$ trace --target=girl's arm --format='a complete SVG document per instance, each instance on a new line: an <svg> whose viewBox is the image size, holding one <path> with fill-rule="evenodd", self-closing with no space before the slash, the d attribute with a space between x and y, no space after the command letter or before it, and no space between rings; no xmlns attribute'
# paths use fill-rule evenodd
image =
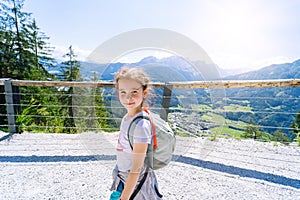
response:
<svg viewBox="0 0 300 200"><path fill-rule="evenodd" d="M126 181L124 189L120 198L122 200L128 200L133 192L139 178L141 170L143 166L146 153L148 147L148 143L134 143L133 148L133 165L132 163L131 169Z"/></svg>

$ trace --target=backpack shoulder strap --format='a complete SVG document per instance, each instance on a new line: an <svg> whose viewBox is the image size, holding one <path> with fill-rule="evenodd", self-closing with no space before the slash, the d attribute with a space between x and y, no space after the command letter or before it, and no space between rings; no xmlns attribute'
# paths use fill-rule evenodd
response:
<svg viewBox="0 0 300 200"><path fill-rule="evenodd" d="M153 148L156 149L157 147L157 143L156 130L153 118L152 117L149 110L146 108L143 110L149 115L149 119L151 123L152 132L153 144Z"/></svg>
<svg viewBox="0 0 300 200"><path fill-rule="evenodd" d="M143 119L146 119L150 121L150 118L148 116L144 115L140 115L136 117L135 117L130 124L127 132L128 136L129 143L132 150L133 150L133 136L134 130L139 121Z"/></svg>

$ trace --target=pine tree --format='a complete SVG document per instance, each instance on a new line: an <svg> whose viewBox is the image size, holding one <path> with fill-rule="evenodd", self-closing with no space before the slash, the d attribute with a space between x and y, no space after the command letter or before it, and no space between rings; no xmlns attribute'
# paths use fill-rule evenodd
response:
<svg viewBox="0 0 300 200"><path fill-rule="evenodd" d="M300 112L299 110L296 116L295 120L291 125L292 129L293 127L292 134L296 135L295 139L296 143L297 141L300 147Z"/></svg>
<svg viewBox="0 0 300 200"><path fill-rule="evenodd" d="M105 106L105 102L103 98L103 89L98 87L94 88L93 87L92 93L94 97L95 113L95 115L97 119L97 124L99 128L105 130L103 131L107 131L110 127L112 123L109 123L109 119L111 118L107 108ZM93 76L93 81L98 81L99 79L99 78L95 72Z"/></svg>
<svg viewBox="0 0 300 200"><path fill-rule="evenodd" d="M62 75L62 79L66 81L69 81L82 80L80 76L80 65L79 61L76 60L77 55L75 54L71 44L68 51L64 56L68 59L66 61L61 63ZM65 128L66 126L65 132L70 133L75 133L78 131L75 127L75 117L73 108L73 104L74 88L72 87L66 87L64 90L65 95L62 99L62 103L63 105L67 105L66 115L68 116L65 121ZM66 108L62 108L63 110Z"/></svg>
<svg viewBox="0 0 300 200"><path fill-rule="evenodd" d="M31 17L31 13L22 11L24 2L24 0L5 0L0 3L0 69L0 77L19 79L32 79L30 80L44 79L50 75L44 68L46 64L50 65L54 59L51 58L51 49L46 41L49 39L45 34L40 31L35 20Z"/></svg>
<svg viewBox="0 0 300 200"><path fill-rule="evenodd" d="M30 25L25 29L27 33L30 46L30 48L33 54L32 56L31 73L32 75L36 75L36 77L31 77L32 79L37 80L37 79L42 80L49 79L54 79L54 75L53 77L47 70L55 66L56 62L51 56L53 49L47 41L49 38L44 32L40 31L39 26L38 28L35 18ZM33 71L39 72L37 73L33 73Z"/></svg>
<svg viewBox="0 0 300 200"><path fill-rule="evenodd" d="M258 127L256 127L258 126L254 124L252 119L250 119L249 124L246 128L246 129L243 135L244 138L250 138L257 139L257 135L259 131Z"/></svg>
<svg viewBox="0 0 300 200"><path fill-rule="evenodd" d="M30 54L30 49L28 48L29 44L27 43L26 36L27 38L26 32L26 28L31 20L30 15L32 14L26 12L22 12L21 10L23 6L24 0L6 0L2 3L1 7L5 9L3 11L3 15L6 19L5 26L6 30L5 30L7 38L9 42L9 51L10 59L14 56L13 62L10 62L8 73L9 73L10 77L19 79L23 79L29 75L30 63L29 61L31 57Z"/></svg>
<svg viewBox="0 0 300 200"><path fill-rule="evenodd" d="M17 64L17 57L15 51L14 53L15 47L15 39L16 39L14 30L13 29L14 23L14 19L12 15L12 9L10 4L8 0L1 2L0 3L0 56L0 78L7 78L12 76L13 69L16 68Z"/></svg>
<svg viewBox="0 0 300 200"><path fill-rule="evenodd" d="M289 144L291 142L291 138L287 137L289 136L282 131L284 130L276 130L273 134L273 141L280 142L285 144Z"/></svg>

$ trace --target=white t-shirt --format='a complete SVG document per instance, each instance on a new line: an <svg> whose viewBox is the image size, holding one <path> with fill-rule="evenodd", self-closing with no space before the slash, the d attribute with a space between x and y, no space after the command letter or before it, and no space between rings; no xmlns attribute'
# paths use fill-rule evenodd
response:
<svg viewBox="0 0 300 200"><path fill-rule="evenodd" d="M128 136L128 129L130 124L134 118L145 113L140 112L136 114L136 115L129 119L125 119L125 117L123 117L120 128L119 137L117 147L117 165L119 170L123 172L127 172L130 171L133 160L131 147L129 143ZM150 144L151 142L151 124L149 120L145 119L141 119L137 124L134 130L133 137L133 143L139 142L143 143L147 143Z"/></svg>

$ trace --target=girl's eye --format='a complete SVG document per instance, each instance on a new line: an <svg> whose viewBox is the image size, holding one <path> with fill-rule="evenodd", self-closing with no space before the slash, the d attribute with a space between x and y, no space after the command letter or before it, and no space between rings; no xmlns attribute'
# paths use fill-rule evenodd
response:
<svg viewBox="0 0 300 200"><path fill-rule="evenodd" d="M135 90L136 91L132 91L132 94L135 94L139 92Z"/></svg>

